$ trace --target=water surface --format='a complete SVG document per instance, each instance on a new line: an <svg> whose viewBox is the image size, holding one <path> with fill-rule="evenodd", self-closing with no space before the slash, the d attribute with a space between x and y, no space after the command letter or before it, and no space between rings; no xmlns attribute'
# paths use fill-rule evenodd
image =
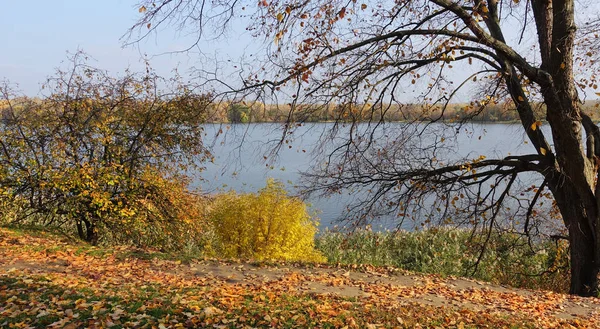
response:
<svg viewBox="0 0 600 329"><path fill-rule="evenodd" d="M333 127L333 123L315 123L300 127L291 135L295 138L288 144L284 144L278 153L276 158L270 157L274 147L281 138L281 124L206 125L206 143L213 145L212 150L215 157L214 163L207 163L204 171L200 174L203 180L195 182L205 191L232 190L240 192L252 192L264 187L267 178L271 177L284 182L291 194L297 193L294 187L301 179L300 172L308 170L310 166L320 159L314 159L313 152L323 134ZM527 142L522 126L515 124L471 124L463 127L455 134L454 128L442 127L449 135L447 156L450 160L465 157L476 158L483 155L489 158L501 158L505 156L534 153L534 148ZM311 204L311 210L317 213L322 227L332 227L337 219L345 214L346 205L353 199L352 195L345 194L327 198L313 198L305 201ZM385 128L391 131L404 128L403 123L393 123ZM224 132L215 140L215 134L220 130Z"/></svg>

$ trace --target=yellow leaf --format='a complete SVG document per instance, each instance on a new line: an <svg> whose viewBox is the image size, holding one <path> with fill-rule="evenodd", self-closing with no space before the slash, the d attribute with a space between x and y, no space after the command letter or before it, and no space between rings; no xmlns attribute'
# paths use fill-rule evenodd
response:
<svg viewBox="0 0 600 329"><path fill-rule="evenodd" d="M275 39L274 41L276 45L278 44L280 40L283 36L283 34L281 30L280 32L279 32L275 35Z"/></svg>
<svg viewBox="0 0 600 329"><path fill-rule="evenodd" d="M518 101L521 102L525 101L525 100L522 96L518 96Z"/></svg>
<svg viewBox="0 0 600 329"><path fill-rule="evenodd" d="M561 62L560 68L563 69L564 69L566 65L565 65L564 61L562 64Z"/></svg>
<svg viewBox="0 0 600 329"><path fill-rule="evenodd" d="M540 127L541 127L542 124L540 120L535 121L531 126L531 129L534 131Z"/></svg>
<svg viewBox="0 0 600 329"><path fill-rule="evenodd" d="M546 155L547 151L545 148L541 147L540 146L540 150L539 150L542 155Z"/></svg>
<svg viewBox="0 0 600 329"><path fill-rule="evenodd" d="M367 9L367 4L363 4L365 3L361 4L361 9L363 10Z"/></svg>
<svg viewBox="0 0 600 329"><path fill-rule="evenodd" d="M140 12L138 13L143 13L147 11L147 8L145 6L141 6L138 11Z"/></svg>
<svg viewBox="0 0 600 329"><path fill-rule="evenodd" d="M278 21L281 22L283 21L284 17L283 13L278 13L276 18L277 18Z"/></svg>
<svg viewBox="0 0 600 329"><path fill-rule="evenodd" d="M147 26L148 29L152 28L151 27L151 23L148 23Z"/></svg>

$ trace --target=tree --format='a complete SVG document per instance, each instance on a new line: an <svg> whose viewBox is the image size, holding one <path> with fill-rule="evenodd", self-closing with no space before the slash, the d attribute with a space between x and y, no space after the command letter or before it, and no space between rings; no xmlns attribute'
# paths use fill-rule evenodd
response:
<svg viewBox="0 0 600 329"><path fill-rule="evenodd" d="M240 104L234 104L229 108L228 115L229 121L232 123L248 123L250 120L250 108L247 107Z"/></svg>
<svg viewBox="0 0 600 329"><path fill-rule="evenodd" d="M78 53L73 56L70 70L58 72L46 85L49 95L41 100L15 96L15 92L7 85L0 89L4 104L2 120L0 126L0 201L18 208L12 221L72 228L81 239L95 244L102 238L109 236L116 240L144 244L157 241L167 248L198 228L200 213L198 199L187 190L186 177L179 173L181 168L196 167L211 155L202 144L203 130L202 125L210 102L208 97L194 94L175 78L171 81L160 78L149 69L143 74L126 73L122 78L112 78L105 72L87 65L85 54Z"/></svg>
<svg viewBox="0 0 600 329"><path fill-rule="evenodd" d="M287 99L296 113L288 117L302 121L301 104L336 104L353 112L342 111L336 115L340 122L348 121L359 106L363 125L351 124L348 129L332 129L327 137L344 134L346 142L327 152L328 162L307 175L309 179L308 191L327 194L358 186L370 192L354 208L363 214L357 218L364 221L368 214L394 214L402 218L410 216L478 225L491 229L499 226L500 217L509 220L521 217L525 233L531 233L537 203L545 197L551 198L559 211L570 241L571 293L586 296L597 295L600 264L600 187L599 183L600 130L583 110L580 96L597 87L597 54L598 34L597 6L571 0L407 0L368 2L354 1L229 1L208 3L196 0L144 0L140 9L142 16L130 32L128 41L139 41L165 23L198 32L198 43L208 36L225 35L237 17L248 23L247 30L258 38L265 38L263 62L255 59L239 72L247 77L236 88L229 82L209 77L217 90L241 98ZM455 160L443 157L451 132L459 130L461 124L484 113L488 106L512 101L533 153L493 159L482 158ZM441 120L447 107L464 90L469 90L471 101L462 108L462 119L453 126L430 124ZM401 129L391 130L382 119L391 108L397 108L408 122ZM537 185L527 190L520 189L518 182L523 174L539 179ZM416 115L402 95L409 90L420 103L420 115ZM295 125L285 124L282 140ZM536 109L543 105L543 116L536 115ZM550 129L540 129L545 119ZM507 207L512 200L517 207Z"/></svg>

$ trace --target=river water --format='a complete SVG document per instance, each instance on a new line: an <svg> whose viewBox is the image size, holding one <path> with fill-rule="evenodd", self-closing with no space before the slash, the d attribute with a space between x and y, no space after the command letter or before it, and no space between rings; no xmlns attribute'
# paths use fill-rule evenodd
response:
<svg viewBox="0 0 600 329"><path fill-rule="evenodd" d="M274 146L281 136L281 125L275 124L258 123L250 124L226 125L222 124L206 125L205 144L212 145L212 152L215 158L214 163L205 164L206 168L200 174L201 179L197 179L194 184L206 192L226 191L232 189L239 192L252 192L264 187L267 179L271 177L282 181L291 194L297 193L294 187L301 179L300 172L305 171L319 159L315 159L312 153L324 131L328 131L333 127L333 123L314 123L297 128L294 132L295 139L285 146L279 151L275 160L269 156ZM535 153L534 149L526 140L523 128L517 124L489 123L491 124L471 124L464 126L455 134L453 128L444 130L447 132L451 130L448 157L464 157L477 158L481 155L491 158L500 158L510 155ZM349 195L337 195L331 198L314 198L306 200L311 206L311 210L320 218L321 228L330 228L336 225L336 220L344 216L346 206L353 198ZM387 129L403 129L403 123L391 123ZM217 137L215 136L219 130L224 132Z"/></svg>

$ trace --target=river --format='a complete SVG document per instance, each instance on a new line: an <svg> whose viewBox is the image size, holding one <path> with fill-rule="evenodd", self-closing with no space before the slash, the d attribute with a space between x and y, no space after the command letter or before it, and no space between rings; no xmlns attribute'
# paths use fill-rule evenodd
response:
<svg viewBox="0 0 600 329"><path fill-rule="evenodd" d="M194 184L207 193L232 189L239 192L252 192L264 187L267 178L271 177L284 182L291 194L298 193L293 186L301 180L300 172L307 170L314 161L311 150L315 148L323 131L327 131L332 128L333 123L315 123L299 127L294 133L295 138L291 143L291 149L287 144L280 151L274 163L270 157L267 164L264 157L268 156L274 145L281 135L280 124L255 123L234 125L216 124L206 125L205 144L212 145L212 152L215 158L214 163L205 164L206 168L200 174L201 180L196 180ZM467 157L476 158L483 155L489 158L499 158L511 155L534 153L534 148L528 143L522 127L517 124L487 123L485 124L470 124L463 127L457 134L451 133L449 157ZM336 225L336 220L344 215L346 206L351 199L350 195L340 195L330 198L315 198L306 200L311 206L311 210L320 218L321 228L330 228ZM402 123L391 123L387 129L400 129L404 127ZM214 137L219 130L224 132L218 137ZM446 133L453 130L445 129Z"/></svg>

